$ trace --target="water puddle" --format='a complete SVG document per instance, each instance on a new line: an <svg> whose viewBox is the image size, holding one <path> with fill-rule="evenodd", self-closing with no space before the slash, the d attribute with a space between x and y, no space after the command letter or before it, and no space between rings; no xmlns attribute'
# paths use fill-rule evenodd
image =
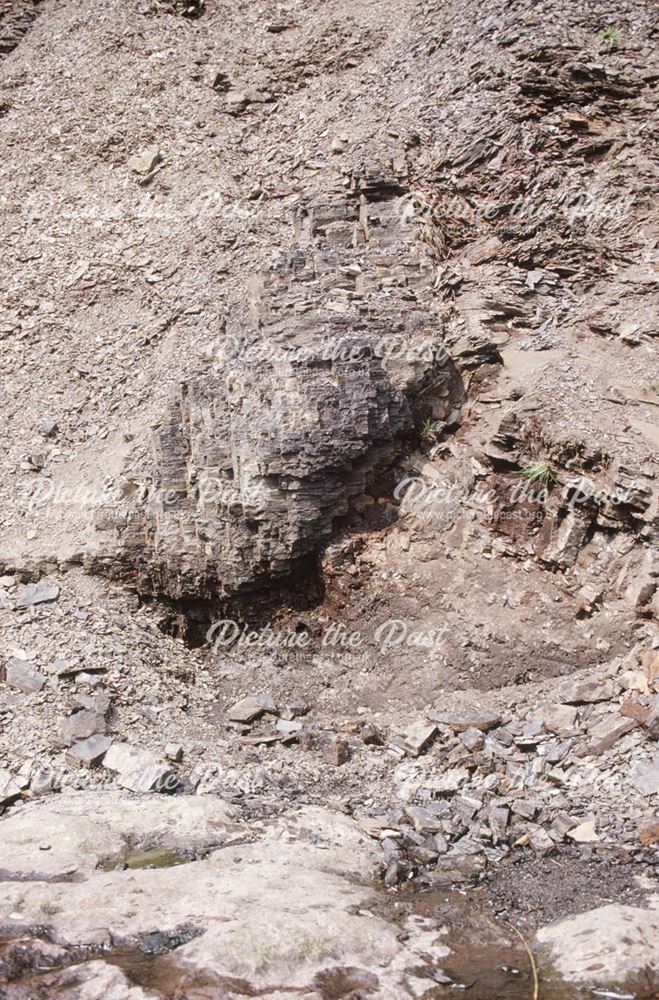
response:
<svg viewBox="0 0 659 1000"><path fill-rule="evenodd" d="M143 851L135 851L125 857L124 862L126 868L131 870L165 868L184 864L196 859L179 850L169 848L158 848L153 850Z"/></svg>
<svg viewBox="0 0 659 1000"><path fill-rule="evenodd" d="M456 991L464 991L467 1000L532 1000L536 984L532 962L524 942L531 950L536 973L539 1000L592 1000L596 997L612 1000L659 1000L655 991L648 992L647 984L639 981L623 990L592 990L567 983L540 957L533 953L533 931L497 922L487 911L485 894L479 888L464 892L436 889L424 891L401 891L393 904L393 911L398 913L397 919L409 915L429 917L448 930L442 940L453 951L441 964L441 969L424 968L416 973L431 979L441 979L440 984L424 995L424 1000L437 1000L456 996Z"/></svg>

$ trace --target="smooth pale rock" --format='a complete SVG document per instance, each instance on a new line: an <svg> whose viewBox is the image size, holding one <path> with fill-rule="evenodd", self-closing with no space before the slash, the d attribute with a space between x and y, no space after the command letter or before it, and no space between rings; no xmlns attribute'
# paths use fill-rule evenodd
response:
<svg viewBox="0 0 659 1000"><path fill-rule="evenodd" d="M407 754L414 757L419 756L423 751L427 749L437 734L437 729L436 725L418 721L407 729L400 743Z"/></svg>
<svg viewBox="0 0 659 1000"><path fill-rule="evenodd" d="M594 820L589 820L578 825L567 832L567 836L578 843L590 843L599 842L600 839L596 832Z"/></svg>
<svg viewBox="0 0 659 1000"><path fill-rule="evenodd" d="M368 983L374 996L406 998L420 995L409 985L408 974L424 964L438 962L448 954L436 922L413 917L402 927L374 914L379 902L370 877L381 856L379 849L359 828L351 818L322 809L306 809L270 823L257 841L226 847L190 864L150 870L94 871L87 867L85 881L7 881L0 886L0 925L10 923L19 930L46 922L55 941L72 945L166 933L192 925L203 933L172 951L168 959L185 972L190 983L198 977L208 995L224 996L228 979L244 980L240 991L269 996L275 983L287 986L284 995L313 993L317 985L323 996L338 966L353 977L355 985ZM47 823L40 822L40 834L58 850L57 840ZM171 815L170 832L177 834L176 818ZM153 800L141 800L137 805L142 808Z"/></svg>
<svg viewBox="0 0 659 1000"><path fill-rule="evenodd" d="M157 164L161 160L161 155L157 146L151 146L141 152L130 157L127 162L127 166L136 173L145 174L149 173Z"/></svg>
<svg viewBox="0 0 659 1000"><path fill-rule="evenodd" d="M141 748L124 743L116 743L109 749L103 761L103 766L118 773L117 783L122 787L138 793L146 793L151 791L172 792L177 784L176 775L168 766L157 761L151 753Z"/></svg>
<svg viewBox="0 0 659 1000"><path fill-rule="evenodd" d="M629 779L631 783L638 792L644 796L659 795L659 753L657 753L652 760L637 761L632 767L629 773Z"/></svg>
<svg viewBox="0 0 659 1000"><path fill-rule="evenodd" d="M57 972L40 976L39 985L51 996L69 1000L159 1000L162 994L144 990L140 987L131 985L119 967L95 960L79 965L75 965Z"/></svg>
<svg viewBox="0 0 659 1000"><path fill-rule="evenodd" d="M0 806L9 803L20 795L20 789L13 777L7 770L0 769Z"/></svg>
<svg viewBox="0 0 659 1000"><path fill-rule="evenodd" d="M659 912L626 905L613 904L589 911L540 929L537 933L537 941L547 949L552 965L567 979L588 985L624 985L629 978L641 973L643 969L655 969L659 963Z"/></svg>
<svg viewBox="0 0 659 1000"><path fill-rule="evenodd" d="M13 808L1 821L3 867L17 877L36 872L46 877L57 877L69 873L86 874L93 871L101 860L119 863L129 843L135 849L156 847L196 850L230 842L243 832L236 809L215 796L191 796L131 798L118 791L105 792L70 792ZM40 849L45 840L51 845L47 852Z"/></svg>

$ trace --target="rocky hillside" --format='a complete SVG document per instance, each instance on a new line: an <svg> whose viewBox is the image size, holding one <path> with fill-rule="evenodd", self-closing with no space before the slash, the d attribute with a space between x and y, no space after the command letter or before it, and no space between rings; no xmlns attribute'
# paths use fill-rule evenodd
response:
<svg viewBox="0 0 659 1000"><path fill-rule="evenodd" d="M627 987L642 998L650 955L616 950L627 920L648 923L649 863L657 840L659 701L659 430L656 8L644 0L403 1L242 3L199 0L0 0L1 280L0 321L0 808L10 854L0 864L9 902L0 904L0 996L129 997L283 996L440 998L474 966L486 997L491 968L528 962L527 952L498 953L512 923L528 942L541 924L609 905L606 947L635 978ZM254 889L247 873L226 909L157 902L196 873L205 886L222 880L224 838L171 838L169 809L214 828L214 809L230 826L236 865L246 844L273 883L269 910L283 913L288 903L278 840L290 845L290 863L326 837L334 873L318 891L329 921L289 953L281 940L223 937ZM473 938L499 942L488 958L433 939L442 920L451 927L452 887L466 886L478 911ZM62 827L87 830L80 814L110 809L118 809L112 845L84 858L101 833L91 828L49 866L39 860ZM122 896L130 852L180 851L189 868L141 873L144 907ZM596 985L587 958L569 969L553 929L532 939L558 999L565 977ZM372 920L362 937L340 905L342 882L376 871ZM136 972L153 931L167 967ZM322 862L311 859L290 897L313 891ZM532 995L533 980L496 985L501 998ZM91 898L118 898L99 923ZM614 960L598 984L621 985ZM553 876L557 864L574 889L569 898Z"/></svg>

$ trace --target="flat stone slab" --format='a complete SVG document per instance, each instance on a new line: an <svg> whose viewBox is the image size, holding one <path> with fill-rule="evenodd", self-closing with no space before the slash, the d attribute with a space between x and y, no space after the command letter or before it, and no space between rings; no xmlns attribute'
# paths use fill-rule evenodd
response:
<svg viewBox="0 0 659 1000"><path fill-rule="evenodd" d="M0 868L16 877L39 873L48 878L70 874L87 875L102 861L119 863L130 845L134 849L155 847L195 850L229 842L244 832L237 809L215 796L153 796L133 798L119 791L102 792L71 792L12 807L0 821L0 838L2 849Z"/></svg>
<svg viewBox="0 0 659 1000"><path fill-rule="evenodd" d="M169 765L160 762L147 750L125 743L115 743L110 748L103 759L103 766L118 773L117 783L122 787L138 793L147 793L152 791L165 792L172 792L177 785L176 775Z"/></svg>
<svg viewBox="0 0 659 1000"><path fill-rule="evenodd" d="M307 994L329 996L326 987L339 974L369 988L368 995L404 1000L421 996L437 984L416 974L420 966L440 962L449 954L438 922L420 917L410 918L403 928L375 914L378 898L371 876L381 852L350 817L315 807L276 820L260 831L258 840L218 849L202 860L169 868L95 871L89 865L95 858L84 857L85 881L6 881L0 884L0 925L9 924L20 933L37 923L48 926L53 945L110 945L112 940L140 939L147 935L177 933L183 927L194 927L199 935L172 951L168 959L185 973L187 983L200 982L209 996L234 994L227 987L240 980L240 994L278 997ZM117 796L111 798L125 822L112 824L112 836L129 836L128 819L142 831L153 820L178 838L178 820L183 818L188 832L195 821L189 815L196 799L188 798L179 814L147 809L152 802L173 807L178 800L142 799L135 805L148 811L142 819ZM52 842L52 851L62 851L45 811L30 807L20 811L39 829L39 843ZM76 843L73 853L96 853L91 825ZM60 812L57 834L83 822L82 815L72 823L71 809L66 817ZM18 830L12 832L9 857L22 840ZM80 810L92 808L85 792L76 800Z"/></svg>
<svg viewBox="0 0 659 1000"><path fill-rule="evenodd" d="M540 929L537 933L537 941L545 947L555 968L566 979L588 985L607 985L624 984L625 980L647 969L656 969L659 964L659 911L624 905L613 904L594 909Z"/></svg>
<svg viewBox="0 0 659 1000"><path fill-rule="evenodd" d="M437 723L448 726L458 733L471 729L476 729L484 732L501 724L502 718L500 714L494 711L476 709L459 712L446 712L435 708L427 713L429 718Z"/></svg>
<svg viewBox="0 0 659 1000"><path fill-rule="evenodd" d="M99 765L102 762L111 746L111 739L105 735L95 734L86 739L74 743L69 749L67 753L67 760L73 764L90 766L91 767Z"/></svg>
<svg viewBox="0 0 659 1000"><path fill-rule="evenodd" d="M16 603L16 607L21 609L30 607L37 604L52 602L58 598L60 590L59 586L42 582L26 584L19 593Z"/></svg>

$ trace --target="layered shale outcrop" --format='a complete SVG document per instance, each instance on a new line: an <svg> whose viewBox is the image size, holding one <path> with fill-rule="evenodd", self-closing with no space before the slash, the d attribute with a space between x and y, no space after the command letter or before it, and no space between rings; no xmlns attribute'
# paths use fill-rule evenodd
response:
<svg viewBox="0 0 659 1000"><path fill-rule="evenodd" d="M431 253L406 222L404 177L392 171L357 172L340 193L297 209L294 246L276 254L249 284L249 296L232 308L206 367L181 385L153 438L153 464L146 474L136 465L125 475L126 504L101 507L95 518L106 548L94 559L97 568L134 581L141 592L171 598L226 597L267 587L270 583L309 570L308 562L330 539L338 521L350 515L352 501L367 494L375 480L420 434L425 421L436 427L456 424L465 395L463 383L443 345L441 325L430 304L433 264Z"/></svg>

